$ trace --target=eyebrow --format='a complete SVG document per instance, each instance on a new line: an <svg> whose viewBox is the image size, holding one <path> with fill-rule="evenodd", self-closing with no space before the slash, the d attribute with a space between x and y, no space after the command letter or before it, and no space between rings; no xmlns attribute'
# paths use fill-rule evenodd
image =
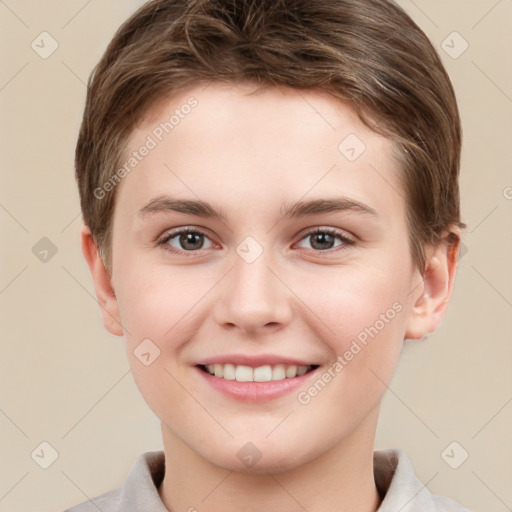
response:
<svg viewBox="0 0 512 512"><path fill-rule="evenodd" d="M377 212L369 206L359 201L344 197L337 197L339 198L317 199L305 201L301 201L291 204L287 203L283 204L281 210L283 218L299 218L318 214L348 211L378 217ZM150 200L137 214L144 219L145 215L167 212L175 212L216 219L222 222L226 222L227 216L222 210L217 208L209 203L201 200L186 200L176 199L166 196L160 196Z"/></svg>
<svg viewBox="0 0 512 512"><path fill-rule="evenodd" d="M377 217L377 212L369 206L359 201L344 197L339 198L317 199L306 201L299 201L291 205L283 205L283 218L297 218L312 215L326 213L332 213L346 211L361 213Z"/></svg>
<svg viewBox="0 0 512 512"><path fill-rule="evenodd" d="M159 196L152 199L138 212L138 215L143 218L147 215L165 212L175 212L193 215L208 218L214 218L222 222L226 222L226 214L209 203L201 200L186 200L176 199L166 196Z"/></svg>

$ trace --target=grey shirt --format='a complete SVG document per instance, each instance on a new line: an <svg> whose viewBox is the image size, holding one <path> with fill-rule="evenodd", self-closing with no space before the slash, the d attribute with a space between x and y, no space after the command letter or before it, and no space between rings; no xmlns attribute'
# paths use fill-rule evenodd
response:
<svg viewBox="0 0 512 512"><path fill-rule="evenodd" d="M374 472L377 489L383 500L377 512L471 512L452 499L431 494L415 475L411 462L403 451L394 449L374 451ZM163 479L165 470L164 451L155 451L145 453L138 457L133 464L124 483L120 486L97 497L79 504L66 510L65 512L169 512L159 497L158 488Z"/></svg>

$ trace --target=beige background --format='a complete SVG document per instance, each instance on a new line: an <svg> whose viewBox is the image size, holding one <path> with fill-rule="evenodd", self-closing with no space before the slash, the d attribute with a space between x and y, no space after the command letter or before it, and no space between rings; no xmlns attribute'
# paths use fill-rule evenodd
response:
<svg viewBox="0 0 512 512"><path fill-rule="evenodd" d="M141 398L129 372L122 339L109 335L102 326L91 280L79 249L80 210L73 174L73 152L84 100L86 79L115 30L140 2L133 0L116 2L103 0L0 0L1 67L0 72L1 145L0 230L2 253L0 274L1 370L0 429L1 436L0 511L58 511L120 484L136 455L161 447L159 424ZM441 328L424 342L409 342L384 402L376 443L378 448L400 447L409 455L420 478L432 492L453 497L475 511L502 512L512 508L511 466L512 386L512 268L512 141L512 1L508 0L400 0L402 4L438 47L457 91L465 132L461 185L464 221L469 225L464 241L467 250L460 262L452 304ZM43 30L49 32L60 47L45 60L30 47ZM47 470L40 467L30 455L45 440L58 452L58 458ZM49 238L58 251L44 263L32 252L41 237ZM455 470L442 457L443 450L455 440L458 444L447 459L453 466L466 450L470 457ZM451 32L457 31L470 46L456 59L448 55L442 44L453 54L463 49L463 41Z"/></svg>

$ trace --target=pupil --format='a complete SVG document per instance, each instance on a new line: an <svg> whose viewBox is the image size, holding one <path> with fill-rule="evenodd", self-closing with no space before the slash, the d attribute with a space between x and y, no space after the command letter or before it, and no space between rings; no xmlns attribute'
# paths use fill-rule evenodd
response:
<svg viewBox="0 0 512 512"><path fill-rule="evenodd" d="M334 238L331 234L327 233L316 233L312 236L311 245L316 249L324 250L332 248L334 243Z"/></svg>
<svg viewBox="0 0 512 512"><path fill-rule="evenodd" d="M202 235L197 233L185 233L180 236L180 244L184 249L189 250L198 249L202 247L203 243Z"/></svg>

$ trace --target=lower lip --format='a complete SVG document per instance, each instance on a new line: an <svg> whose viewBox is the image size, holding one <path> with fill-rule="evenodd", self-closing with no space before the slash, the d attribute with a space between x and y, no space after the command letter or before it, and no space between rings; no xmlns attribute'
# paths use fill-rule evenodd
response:
<svg viewBox="0 0 512 512"><path fill-rule="evenodd" d="M211 375L197 367L195 368L206 382L215 389L229 396L243 401L252 402L260 402L272 400L291 392L304 385L307 380L318 371L319 367L303 375L292 378L286 378L279 381L257 382L241 382L234 380L229 380Z"/></svg>

